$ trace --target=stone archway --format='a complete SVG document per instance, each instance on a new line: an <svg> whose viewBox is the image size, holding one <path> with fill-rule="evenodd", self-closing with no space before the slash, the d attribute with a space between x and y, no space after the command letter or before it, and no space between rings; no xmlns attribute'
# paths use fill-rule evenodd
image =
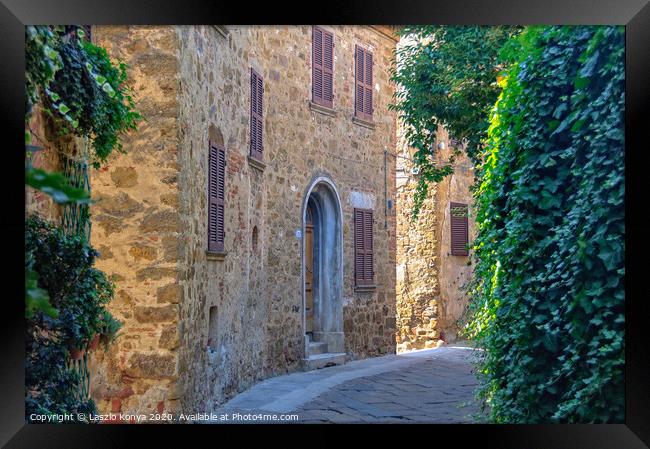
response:
<svg viewBox="0 0 650 449"><path fill-rule="evenodd" d="M341 202L336 187L328 176L319 176L312 180L305 193L302 208L302 235L306 237L302 239L303 311L303 327L305 338L305 356L328 353L341 355L344 351L342 292L343 283L342 216ZM313 301L313 306L308 308L308 301ZM308 249L308 243L314 246ZM308 237L308 230L312 235Z"/></svg>

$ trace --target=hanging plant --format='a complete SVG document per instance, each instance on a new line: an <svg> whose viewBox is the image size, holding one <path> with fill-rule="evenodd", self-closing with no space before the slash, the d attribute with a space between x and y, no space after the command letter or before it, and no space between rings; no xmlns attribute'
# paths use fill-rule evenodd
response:
<svg viewBox="0 0 650 449"><path fill-rule="evenodd" d="M40 101L45 111L54 121L57 126L59 135L73 135L90 138L93 149L90 162L96 169L106 160L113 150L124 151L120 138L128 131L137 129L137 124L143 117L136 111L131 89L127 80L127 67L123 62L112 63L105 49L84 39L85 33L81 26L68 33L63 27L31 26L26 28L26 48L27 124L34 104Z"/></svg>

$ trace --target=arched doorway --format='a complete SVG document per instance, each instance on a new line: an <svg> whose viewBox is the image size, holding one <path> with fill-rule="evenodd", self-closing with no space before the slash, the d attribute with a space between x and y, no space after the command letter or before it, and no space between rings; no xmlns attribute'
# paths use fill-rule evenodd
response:
<svg viewBox="0 0 650 449"><path fill-rule="evenodd" d="M344 351L342 295L343 273L342 246L342 216L340 200L334 184L328 177L316 177L307 189L303 205L303 299L305 342L305 358L315 355L320 359L326 359L325 354L335 354L340 357Z"/></svg>

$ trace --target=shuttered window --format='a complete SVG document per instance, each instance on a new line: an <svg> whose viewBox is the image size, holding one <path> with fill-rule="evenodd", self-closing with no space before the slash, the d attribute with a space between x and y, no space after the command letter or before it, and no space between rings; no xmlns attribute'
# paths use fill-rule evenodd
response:
<svg viewBox="0 0 650 449"><path fill-rule="evenodd" d="M450 202L451 243L451 254L457 256L468 256L468 251L467 247L468 243L468 205L466 204Z"/></svg>
<svg viewBox="0 0 650 449"><path fill-rule="evenodd" d="M355 284L358 286L374 285L373 254L373 214L372 210L364 209L354 209L354 216L355 228L354 232L355 258Z"/></svg>
<svg viewBox="0 0 650 449"><path fill-rule="evenodd" d="M313 26L312 47L312 102L332 108L333 106L333 56L334 38L333 34L319 27Z"/></svg>
<svg viewBox="0 0 650 449"><path fill-rule="evenodd" d="M208 196L209 196L208 213L208 251L224 252L224 247L225 233L224 227L225 209L225 167L226 163L225 154L225 148L210 142L209 151Z"/></svg>
<svg viewBox="0 0 650 449"><path fill-rule="evenodd" d="M263 79L255 70L251 68L251 99L250 122L250 152L251 156L259 160L262 160L263 150L263 116L262 112L263 100Z"/></svg>
<svg viewBox="0 0 650 449"><path fill-rule="evenodd" d="M371 52L357 45L355 48L355 115L366 120L372 120L373 106L373 56Z"/></svg>

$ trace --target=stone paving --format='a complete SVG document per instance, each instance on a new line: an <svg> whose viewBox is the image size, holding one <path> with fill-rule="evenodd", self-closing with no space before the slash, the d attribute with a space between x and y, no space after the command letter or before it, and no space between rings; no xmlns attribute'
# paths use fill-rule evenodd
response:
<svg viewBox="0 0 650 449"><path fill-rule="evenodd" d="M478 384L472 372L471 358L476 351L467 345L450 345L437 348L350 362L344 365L275 377L262 382L237 396L213 412L222 416L227 413L229 423L274 422L272 415L293 414L298 416L297 423L473 423L479 409L474 400L474 391Z"/></svg>

